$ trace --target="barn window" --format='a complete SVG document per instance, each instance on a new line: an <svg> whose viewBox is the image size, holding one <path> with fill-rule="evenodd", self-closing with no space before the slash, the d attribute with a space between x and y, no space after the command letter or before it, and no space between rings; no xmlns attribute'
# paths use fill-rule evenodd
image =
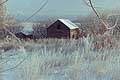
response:
<svg viewBox="0 0 120 80"><path fill-rule="evenodd" d="M57 25L57 29L60 29L60 25Z"/></svg>

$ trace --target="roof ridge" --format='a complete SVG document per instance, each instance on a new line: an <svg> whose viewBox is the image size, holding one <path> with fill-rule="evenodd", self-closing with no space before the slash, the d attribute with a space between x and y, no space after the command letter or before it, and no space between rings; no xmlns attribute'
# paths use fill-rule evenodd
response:
<svg viewBox="0 0 120 80"><path fill-rule="evenodd" d="M66 25L67 25L68 28L73 29L80 28L78 26L68 19L58 19L59 21Z"/></svg>

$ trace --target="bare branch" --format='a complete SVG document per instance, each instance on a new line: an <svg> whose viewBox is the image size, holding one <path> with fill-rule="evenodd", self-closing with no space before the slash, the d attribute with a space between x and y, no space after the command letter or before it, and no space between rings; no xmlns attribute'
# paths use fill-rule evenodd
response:
<svg viewBox="0 0 120 80"><path fill-rule="evenodd" d="M29 20L39 12L43 9L43 7L47 4L48 0L45 0L42 4L40 8L29 17L25 20L25 22Z"/></svg>
<svg viewBox="0 0 120 80"><path fill-rule="evenodd" d="M109 23L105 22L104 21L100 16L97 11L93 5L91 0L88 0L90 5L88 6L91 7L93 11L96 15L97 17L100 21L106 28L106 29L110 30L116 27L119 19L119 17L117 18L115 24L112 26L109 25Z"/></svg>
<svg viewBox="0 0 120 80"><path fill-rule="evenodd" d="M2 57L2 56L1 54L0 60L4 60L17 55L19 54L12 54L4 57Z"/></svg>
<svg viewBox="0 0 120 80"><path fill-rule="evenodd" d="M6 26L3 26L4 30L8 32L9 34L15 38L20 45L22 44L21 40L18 38L11 32L5 27L10 25L4 24Z"/></svg>
<svg viewBox="0 0 120 80"><path fill-rule="evenodd" d="M0 6L7 2L9 0L6 0L1 3L0 2Z"/></svg>
<svg viewBox="0 0 120 80"><path fill-rule="evenodd" d="M23 58L25 59L22 60L16 65L10 68L3 70L4 69L0 69L0 73L4 72L15 69L16 68L22 64L27 58L29 58L32 53L31 54L27 54L27 56ZM21 49L22 47L24 50L24 46L21 46L23 44L19 38L18 38L11 32L6 28L6 26L10 26L4 23L4 26L3 27L5 30L6 31L12 36L16 39L20 46ZM46 0L43 4L35 13L25 20L26 21L28 21L30 19L40 11L41 11L42 8L47 4L48 0ZM5 3L6 2L0 4L1 5ZM12 56L14 55L11 55L8 57ZM5 0L7 1L9 0Z"/></svg>
<svg viewBox="0 0 120 80"><path fill-rule="evenodd" d="M8 26L7 24L3 23L3 27L5 31L6 31L17 40L20 45L21 43L21 41L11 32L5 27ZM0 2L0 6L6 3L8 0L3 1L1 4Z"/></svg>
<svg viewBox="0 0 120 80"><path fill-rule="evenodd" d="M45 5L47 4L48 0L44 1L46 2L43 2L42 6L34 13L28 18L25 20L25 22L29 20L35 15L42 10ZM6 31L17 40L17 41L21 46L22 43L20 39L18 38L11 32L6 28L6 26L10 26L4 23L5 26L2 27L6 30L4 31ZM7 0L2 3L1 4L1 5L8 1L9 0Z"/></svg>
<svg viewBox="0 0 120 80"><path fill-rule="evenodd" d="M91 6L88 0L83 0L83 1L87 6L91 7ZM101 7L93 7L96 8L103 9Z"/></svg>
<svg viewBox="0 0 120 80"><path fill-rule="evenodd" d="M25 58L18 63L18 64L13 67L3 70L0 70L0 73L4 72L15 69L16 68L21 65L24 61L30 57L32 53L30 54L29 54L25 57L23 57Z"/></svg>

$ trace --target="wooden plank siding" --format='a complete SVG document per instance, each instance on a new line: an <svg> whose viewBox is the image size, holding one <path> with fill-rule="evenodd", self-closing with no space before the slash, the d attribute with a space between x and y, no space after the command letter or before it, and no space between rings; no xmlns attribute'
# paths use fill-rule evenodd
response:
<svg viewBox="0 0 120 80"><path fill-rule="evenodd" d="M47 37L50 38L69 38L70 34L70 29L68 28L62 23L58 21L56 22L49 27L47 29Z"/></svg>
<svg viewBox="0 0 120 80"><path fill-rule="evenodd" d="M76 27L76 25L74 23L69 23L70 21L66 20L66 22L65 23L63 23L64 21L63 22L59 20L56 21L56 22L51 25L47 28L47 38L69 38L69 39L78 39L80 34L80 30L79 27ZM68 24L66 25L66 24ZM64 20L64 19L63 20ZM68 23L67 23L68 22ZM74 26L75 26L75 27Z"/></svg>

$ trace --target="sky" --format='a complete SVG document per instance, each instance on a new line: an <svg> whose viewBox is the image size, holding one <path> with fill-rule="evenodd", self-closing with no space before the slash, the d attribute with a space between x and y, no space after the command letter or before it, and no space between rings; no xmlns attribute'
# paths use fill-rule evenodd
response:
<svg viewBox="0 0 120 80"><path fill-rule="evenodd" d="M44 8L37 14L41 15L45 15L50 16L50 15L54 16L58 15L56 16L63 15L87 15L91 13L92 12L91 8L86 5L83 0L48 0L48 2ZM21 15L30 15L34 12L39 8L40 8L41 5L44 0L10 0L6 3L8 11L9 14L18 15L18 14ZM106 11L109 10L119 10L120 6L119 3L120 5L120 0L92 0L94 5L97 7L100 7L101 9L102 11L102 9Z"/></svg>

